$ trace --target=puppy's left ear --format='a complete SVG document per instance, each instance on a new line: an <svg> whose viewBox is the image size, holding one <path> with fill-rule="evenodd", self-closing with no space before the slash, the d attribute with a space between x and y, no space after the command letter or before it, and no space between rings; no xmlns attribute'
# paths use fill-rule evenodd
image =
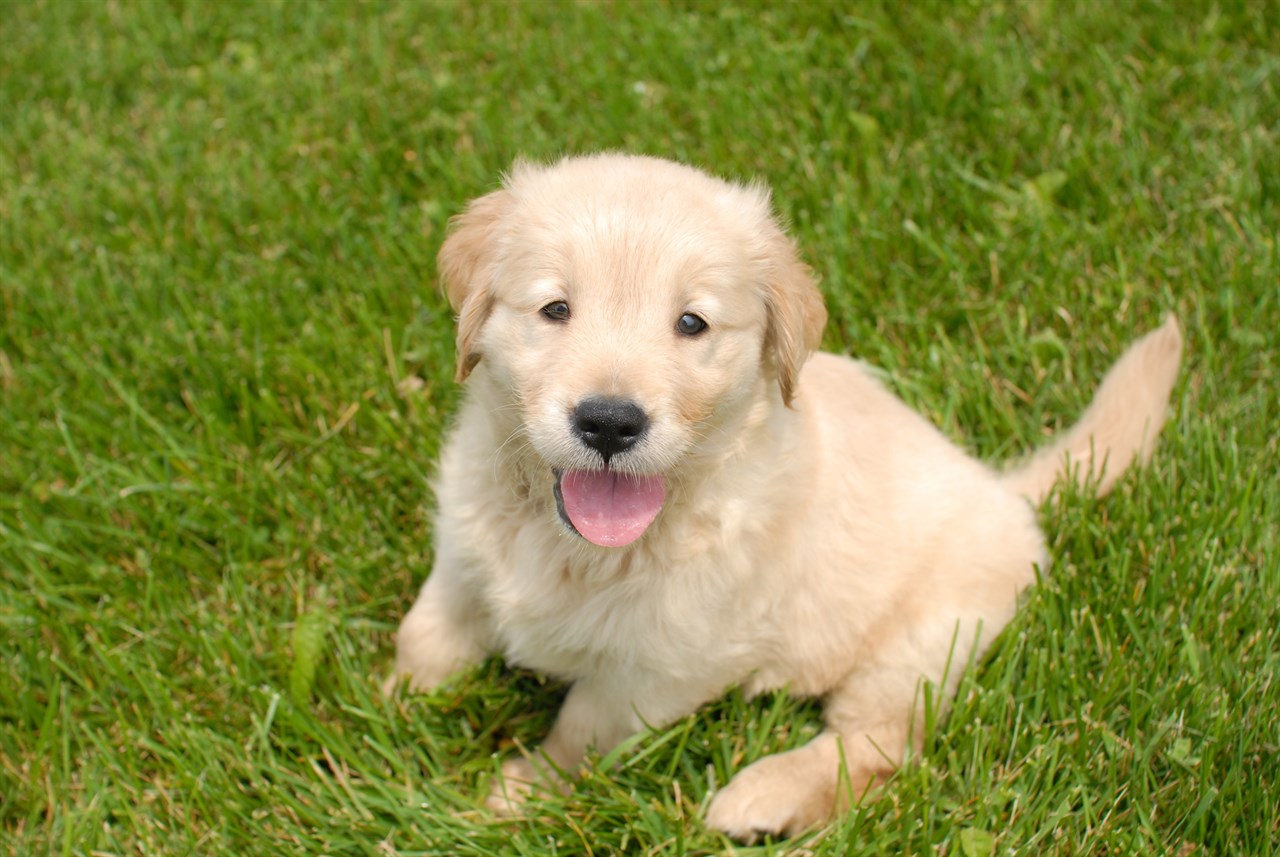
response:
<svg viewBox="0 0 1280 857"><path fill-rule="evenodd" d="M450 233L438 255L438 268L451 305L457 315L457 360L456 381L464 381L481 358L477 345L478 334L493 305L492 288L495 274L497 253L501 240L501 224L513 205L510 193L505 190L498 190L471 202L463 213L452 220Z"/></svg>
<svg viewBox="0 0 1280 857"><path fill-rule="evenodd" d="M769 280L766 295L767 323L765 344L766 352L771 358L784 403L789 407L794 397L801 369L809 357L819 346L827 318L827 311L813 272L800 258L794 242L773 224L768 241Z"/></svg>

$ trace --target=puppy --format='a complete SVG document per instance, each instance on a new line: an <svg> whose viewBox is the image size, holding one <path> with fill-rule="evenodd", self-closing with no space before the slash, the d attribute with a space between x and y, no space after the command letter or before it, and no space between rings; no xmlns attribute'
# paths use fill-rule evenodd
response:
<svg viewBox="0 0 1280 857"><path fill-rule="evenodd" d="M815 351L827 316L813 276L775 219L764 188L726 183L689 167L654 159L611 154L567 159L549 168L518 162L502 188L473 202L457 220L439 255L441 273L457 317L458 376L467 392L438 466L435 565L398 631L395 682L426 690L491 654L572 683L555 725L537 753L508 761L488 803L499 811L513 812L534 788L561 787L591 746L604 753L645 726L661 728L739 683L752 693L780 688L826 699L825 731L803 748L761 759L738 773L710 803L707 824L739 839L796 832L822 822L888 774L923 731L916 695L922 679L953 693L961 665L980 654L1014 614L1018 594L1049 561L1033 509L1063 476L1103 493L1132 462L1147 460L1164 417L1180 359L1181 337L1173 318L1131 347L1108 375L1080 422L1030 461L1003 474L972 460L887 391L858 362Z"/></svg>

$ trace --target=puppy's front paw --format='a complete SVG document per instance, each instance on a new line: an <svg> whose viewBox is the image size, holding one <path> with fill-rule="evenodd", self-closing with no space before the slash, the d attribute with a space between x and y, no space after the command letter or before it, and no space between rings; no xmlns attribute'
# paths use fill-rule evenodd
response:
<svg viewBox="0 0 1280 857"><path fill-rule="evenodd" d="M707 825L743 842L752 843L761 835L794 835L828 820L833 810L834 795L821 771L810 771L802 750L766 757L742 770L714 797L707 814Z"/></svg>
<svg viewBox="0 0 1280 857"><path fill-rule="evenodd" d="M436 597L429 591L436 578L433 572L417 601L403 619L396 634L396 654L393 674L382 684L383 693L389 695L403 682L413 691L427 691L435 688L456 673L479 662L486 655L476 623L467 621L464 613L449 600Z"/></svg>
<svg viewBox="0 0 1280 857"><path fill-rule="evenodd" d="M493 784L484 806L500 817L515 817L521 813L523 804L530 798L565 791L566 785L560 776L543 763L536 763L522 756L509 759L501 765L500 776Z"/></svg>
<svg viewBox="0 0 1280 857"><path fill-rule="evenodd" d="M404 684L412 692L423 692L431 690L439 686L452 676L478 659L478 655L462 650L458 643L451 644L447 638L425 639L414 636L412 623L407 618L402 627L397 645L397 652L392 674L382 682L382 691L385 696L391 696L400 685Z"/></svg>
<svg viewBox="0 0 1280 857"><path fill-rule="evenodd" d="M532 793L539 778L539 773L533 764L523 757L508 759L501 767L499 778L493 782L490 793L485 802L485 807L498 816L506 818L519 816L520 808Z"/></svg>
<svg viewBox="0 0 1280 857"><path fill-rule="evenodd" d="M422 670L415 671L411 666L404 665L398 661L392 673L382 682L381 687L382 694L386 697L392 697L398 688L402 685L406 686L408 690L415 692L422 692L430 690L442 683L445 676L438 671L427 672Z"/></svg>
<svg viewBox="0 0 1280 857"><path fill-rule="evenodd" d="M404 681L406 677L396 672L394 672L383 680L380 686L382 695L387 698L391 698L399 687Z"/></svg>
<svg viewBox="0 0 1280 857"><path fill-rule="evenodd" d="M442 666L435 664L414 663L398 657L392 672L382 683L381 689L384 696L390 697L403 685L409 692L422 693L433 690L441 685L459 670L452 665Z"/></svg>

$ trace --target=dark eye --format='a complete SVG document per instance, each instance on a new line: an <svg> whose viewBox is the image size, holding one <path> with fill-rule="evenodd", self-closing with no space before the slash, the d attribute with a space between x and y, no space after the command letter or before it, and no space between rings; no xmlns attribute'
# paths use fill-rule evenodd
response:
<svg viewBox="0 0 1280 857"><path fill-rule="evenodd" d="M560 322L567 321L570 316L570 310L567 302L561 301L556 301L544 306L541 310L541 314L549 320Z"/></svg>
<svg viewBox="0 0 1280 857"><path fill-rule="evenodd" d="M700 317L691 313L686 313L681 315L677 322L676 327L677 332L686 336L695 336L704 331L707 327L707 323Z"/></svg>

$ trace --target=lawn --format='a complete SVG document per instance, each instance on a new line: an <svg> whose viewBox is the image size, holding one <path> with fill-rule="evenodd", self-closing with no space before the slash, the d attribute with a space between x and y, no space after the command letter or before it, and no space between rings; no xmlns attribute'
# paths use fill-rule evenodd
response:
<svg viewBox="0 0 1280 857"><path fill-rule="evenodd" d="M1173 311L1186 329L1185 366L1157 458L1102 502L1069 491L1042 514L1056 562L984 662L968 673L952 712L931 719L925 750L886 788L819 835L739 849L740 853L885 854L1273 854L1280 839L1280 406L1280 31L1273 3L1253 2L716 3L15 1L0 6L0 852L19 854L713 854L734 847L700 822L711 793L751 759L804 741L820 727L816 704L736 693L592 766L571 796L540 803L519 823L493 820L479 806L500 759L543 734L562 689L493 661L434 695L381 699L396 624L431 566L431 465L454 404L452 322L433 262L450 214L494 185L512 160L612 148L678 158L732 178L765 180L822 282L831 312L825 346L875 362L898 393L985 460L1017 456L1078 415L1098 378L1127 342Z"/></svg>

